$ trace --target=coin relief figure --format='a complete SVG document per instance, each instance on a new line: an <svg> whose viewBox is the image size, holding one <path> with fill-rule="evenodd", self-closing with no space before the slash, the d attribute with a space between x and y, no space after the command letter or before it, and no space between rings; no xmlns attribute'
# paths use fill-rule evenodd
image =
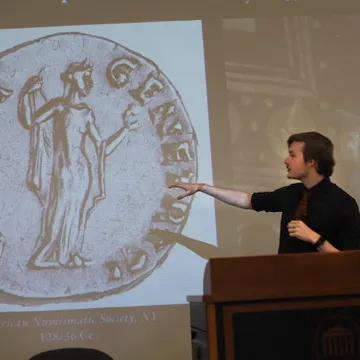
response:
<svg viewBox="0 0 360 360"><path fill-rule="evenodd" d="M19 112L22 122L29 129L31 140L28 180L28 187L36 193L43 206L43 212L41 220L41 231L37 242L37 246L30 263L38 268L77 267L90 265L91 261L83 257L82 250L87 221L97 202L105 197L104 168L105 157L111 154L125 137L127 131L136 129L138 125L132 104L124 114L124 126L108 140L102 140L96 125L94 113L83 100L93 88L92 73L92 65L85 62L71 64L61 76L64 86L64 96L48 101L42 91L42 81L40 77L31 77L21 92L19 108ZM98 167L97 178L95 180L84 144L88 136L96 147ZM90 189L96 180L99 186L99 194L89 202ZM51 162L51 172L48 176L46 165ZM45 103L37 108L37 100ZM46 128L42 127L47 122L51 124ZM52 153L50 160L48 153Z"/></svg>

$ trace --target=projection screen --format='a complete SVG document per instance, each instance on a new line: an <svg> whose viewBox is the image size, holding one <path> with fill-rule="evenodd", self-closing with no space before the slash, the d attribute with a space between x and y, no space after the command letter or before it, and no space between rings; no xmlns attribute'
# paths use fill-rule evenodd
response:
<svg viewBox="0 0 360 360"><path fill-rule="evenodd" d="M357 100L360 84L355 75L359 71L358 14L347 15L339 6L328 13L306 2L275 1L273 7L260 2L246 1L236 4L215 1L177 4L97 2L48 0L31 3L9 2L1 15L0 44L0 144L0 331L5 358L26 360L40 351L66 347L89 347L103 351L115 359L191 359L190 323L187 295L201 295L204 270L208 257L277 254L280 214L257 214L227 206L200 193L180 201L175 198L182 191L167 188L174 182L201 182L248 192L270 190L288 184L283 161L287 151L286 139L293 132L316 130L330 137L334 143L337 163L333 180L359 200L358 176L359 168L360 109Z"/></svg>

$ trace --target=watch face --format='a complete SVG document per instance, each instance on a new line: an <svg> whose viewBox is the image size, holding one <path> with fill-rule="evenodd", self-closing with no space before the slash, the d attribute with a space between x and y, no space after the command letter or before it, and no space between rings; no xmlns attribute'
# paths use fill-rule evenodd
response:
<svg viewBox="0 0 360 360"><path fill-rule="evenodd" d="M1 289L7 301L27 304L82 299L93 299L130 289L140 283L165 261L173 245L166 232L180 233L187 219L191 204L190 197L178 202L166 185L176 182L194 182L197 178L197 145L195 132L178 91L157 65L143 56L110 40L80 33L61 33L35 40L12 48L1 54L0 102L1 132L0 181L1 211L0 263Z"/></svg>

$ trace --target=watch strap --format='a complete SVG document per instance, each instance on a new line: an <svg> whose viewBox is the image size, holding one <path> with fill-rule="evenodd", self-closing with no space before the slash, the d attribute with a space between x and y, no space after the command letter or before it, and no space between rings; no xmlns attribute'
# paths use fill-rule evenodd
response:
<svg viewBox="0 0 360 360"><path fill-rule="evenodd" d="M324 236L320 236L320 237L315 244L315 246L317 249L322 246L325 242L326 240Z"/></svg>

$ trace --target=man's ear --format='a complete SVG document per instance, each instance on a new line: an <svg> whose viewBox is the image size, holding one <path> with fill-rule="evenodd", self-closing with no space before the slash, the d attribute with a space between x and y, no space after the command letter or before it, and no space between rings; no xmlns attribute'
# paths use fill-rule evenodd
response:
<svg viewBox="0 0 360 360"><path fill-rule="evenodd" d="M307 161L308 166L313 167L316 169L317 168L317 164L315 160L312 159Z"/></svg>

